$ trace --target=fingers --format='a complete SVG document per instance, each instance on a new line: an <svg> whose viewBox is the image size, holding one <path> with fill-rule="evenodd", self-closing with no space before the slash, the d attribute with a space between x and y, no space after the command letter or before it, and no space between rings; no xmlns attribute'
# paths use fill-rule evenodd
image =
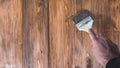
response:
<svg viewBox="0 0 120 68"><path fill-rule="evenodd" d="M97 39L95 32L91 29L90 28L88 32L90 37L92 41L96 41Z"/></svg>

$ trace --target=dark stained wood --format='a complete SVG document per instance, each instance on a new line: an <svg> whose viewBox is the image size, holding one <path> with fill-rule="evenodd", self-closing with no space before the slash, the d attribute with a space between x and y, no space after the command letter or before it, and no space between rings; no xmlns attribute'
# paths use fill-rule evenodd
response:
<svg viewBox="0 0 120 68"><path fill-rule="evenodd" d="M21 68L22 66L22 52L21 48L22 40L21 28L22 20L21 5L21 0L0 0L0 68Z"/></svg>
<svg viewBox="0 0 120 68"><path fill-rule="evenodd" d="M48 0L22 0L22 6L23 4L22 8L23 12L22 20L23 18L22 25L22 43L23 41L22 50L22 60L23 60L22 64L23 66L21 67L26 68L48 68Z"/></svg>

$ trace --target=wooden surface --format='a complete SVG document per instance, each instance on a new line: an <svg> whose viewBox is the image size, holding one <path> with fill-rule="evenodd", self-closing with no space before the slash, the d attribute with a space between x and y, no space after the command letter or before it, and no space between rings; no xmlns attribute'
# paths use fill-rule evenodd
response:
<svg viewBox="0 0 120 68"><path fill-rule="evenodd" d="M23 0L22 3L22 12L23 10L22 18L23 16L22 20L23 18L22 23L22 61L23 59L22 63L22 67L25 68L48 68L47 64L48 66L48 6L47 8L48 3L47 2L49 1L45 0L44 1L42 0Z"/></svg>
<svg viewBox="0 0 120 68"><path fill-rule="evenodd" d="M22 46L21 48L22 42L22 29L21 31L22 25L22 18L21 13L22 15L21 6L21 1L19 0L0 0L0 68L10 68L10 66L13 67L17 68L21 68L22 66Z"/></svg>
<svg viewBox="0 0 120 68"><path fill-rule="evenodd" d="M92 55L91 50L91 41L87 33L77 30L74 23L71 21L72 16L80 10L83 9L89 10L92 14L94 19L94 23L93 28L96 33L103 32L113 41L119 46L120 44L120 23L119 25L120 19L120 1L118 0L0 0L0 55L0 68L104 68L98 63L96 61Z"/></svg>

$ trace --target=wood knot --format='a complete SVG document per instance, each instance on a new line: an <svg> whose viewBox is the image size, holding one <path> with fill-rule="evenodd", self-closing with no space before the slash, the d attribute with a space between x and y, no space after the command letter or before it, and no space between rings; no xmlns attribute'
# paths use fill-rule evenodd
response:
<svg viewBox="0 0 120 68"><path fill-rule="evenodd" d="M44 0L39 0L41 1L37 1L37 11L38 13L42 13L42 12L44 9Z"/></svg>
<svg viewBox="0 0 120 68"><path fill-rule="evenodd" d="M40 0L42 1L37 1L37 5L38 7L43 6L44 6L44 0Z"/></svg>

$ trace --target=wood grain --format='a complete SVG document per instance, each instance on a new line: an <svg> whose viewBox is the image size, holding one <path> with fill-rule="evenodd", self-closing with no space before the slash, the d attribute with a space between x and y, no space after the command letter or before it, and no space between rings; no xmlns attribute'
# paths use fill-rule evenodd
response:
<svg viewBox="0 0 120 68"><path fill-rule="evenodd" d="M75 34L76 32L75 37L75 43L74 47L75 53L74 52L75 59L74 57L75 60L74 61L76 65L76 68L93 68L93 62L94 60L91 54L91 40L89 38L88 34L86 32L82 32L76 29L76 30ZM79 1L76 0L76 8L78 13L80 10L87 10L91 12L92 12L92 6L93 8L92 4L92 0L77 0Z"/></svg>
<svg viewBox="0 0 120 68"><path fill-rule="evenodd" d="M120 0L0 0L0 55L0 68L52 68L105 68L96 61L92 54L91 47L92 46L91 41L88 34L85 32L79 31L75 26L75 25L71 19L72 19L73 15L81 10L85 9L91 12L92 16L94 20L93 28L97 35L101 32L104 32L108 38L109 38L114 42L120 47L120 23L119 25L120 19Z"/></svg>
<svg viewBox="0 0 120 68"><path fill-rule="evenodd" d="M21 67L26 68L48 68L48 0L23 0L22 3L23 16L21 17L23 17L22 20L23 18L22 25L22 44L23 42L22 49L22 58L23 62L22 63L23 66Z"/></svg>
<svg viewBox="0 0 120 68"><path fill-rule="evenodd" d="M74 25L70 19L71 19L71 17L74 13L74 5L75 7L74 2L76 2L72 0L66 1L68 0L64 1L66 0L49 0L49 10L50 26L49 24L50 30L49 29L50 33L49 35L50 37L49 42L50 40L50 50L49 63L49 67L52 68L73 68L73 53L74 37Z"/></svg>
<svg viewBox="0 0 120 68"><path fill-rule="evenodd" d="M22 39L21 28L22 24L21 26L22 21L21 10L21 0L0 0L0 55L1 53L0 58L0 68L10 68L8 67L21 68L22 66L22 53L21 49Z"/></svg>

